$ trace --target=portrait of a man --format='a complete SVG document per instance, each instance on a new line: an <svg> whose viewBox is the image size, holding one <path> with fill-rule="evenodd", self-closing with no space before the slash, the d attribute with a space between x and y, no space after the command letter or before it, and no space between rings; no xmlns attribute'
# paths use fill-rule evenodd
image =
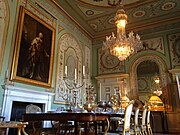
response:
<svg viewBox="0 0 180 135"><path fill-rule="evenodd" d="M53 52L54 40L54 29L52 28L42 20L33 14L24 9L23 11L24 15L21 19L21 23L19 31L19 33L21 33L19 37L19 42L16 49L17 49L17 53L18 59L13 61L17 61L14 68L16 69L13 78L16 80L25 81L38 84L38 82L47 83L47 84L51 83L49 82L51 75L50 71L52 67Z"/></svg>

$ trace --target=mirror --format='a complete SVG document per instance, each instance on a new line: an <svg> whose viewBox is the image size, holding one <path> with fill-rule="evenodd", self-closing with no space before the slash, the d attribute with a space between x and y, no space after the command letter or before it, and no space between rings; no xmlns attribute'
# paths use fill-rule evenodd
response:
<svg viewBox="0 0 180 135"><path fill-rule="evenodd" d="M161 109L160 110L164 109L167 111L171 111L172 109L172 104L170 95L170 91L168 83L168 81L167 66L163 60L158 56L157 55L149 54L150 55L145 55L140 57L134 61L131 65L130 80L131 78L130 93L130 98L133 99L138 99L143 101L148 101L154 105L157 106L157 105L161 105ZM158 101L158 104L155 104L155 101ZM150 98L153 96L155 97L152 99ZM152 100L150 101L149 101L150 99ZM155 111L157 109L156 107ZM156 79L156 83L155 81Z"/></svg>
<svg viewBox="0 0 180 135"><path fill-rule="evenodd" d="M162 101L162 94L160 78L159 69L158 64L157 66L156 62L149 60L145 60L140 63L137 68L137 72L138 90L139 100L140 100L145 103L147 100L150 105L151 103L151 110L159 110L163 111L164 109L164 103Z"/></svg>
<svg viewBox="0 0 180 135"><path fill-rule="evenodd" d="M143 101L144 102L149 100L152 95L156 95L160 97L162 95L161 91L162 92L160 84L160 80L159 69L158 65L154 62L150 60L146 60L142 62L138 65L137 70L137 76L138 86L138 90L139 100Z"/></svg>

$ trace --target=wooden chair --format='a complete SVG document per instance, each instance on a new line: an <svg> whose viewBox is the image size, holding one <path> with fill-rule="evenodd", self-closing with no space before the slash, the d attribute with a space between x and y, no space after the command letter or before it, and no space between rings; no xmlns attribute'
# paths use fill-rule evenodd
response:
<svg viewBox="0 0 180 135"><path fill-rule="evenodd" d="M132 112L133 104L134 104L134 100L132 100L132 102L131 100L127 106L126 105L125 112L123 121L123 125L117 128L116 131L112 132L109 132L105 133L107 132L101 133L99 134L102 135L100 134L109 135L119 135L120 134L125 135L130 134L130 124Z"/></svg>
<svg viewBox="0 0 180 135"><path fill-rule="evenodd" d="M59 122L61 121L51 121L51 123L52 127L58 129L59 131L58 132L62 135L64 135L69 134L74 132L74 125L73 121ZM59 107L56 109L56 113L57 112L65 111L64 108L65 107ZM57 128L60 127L60 129Z"/></svg>
<svg viewBox="0 0 180 135"><path fill-rule="evenodd" d="M147 122L146 126L148 135L152 135L153 133L152 134L152 129L150 123L150 112L151 112L149 108L148 107L147 118Z"/></svg>
<svg viewBox="0 0 180 135"><path fill-rule="evenodd" d="M42 112L40 107L36 105L32 104L30 104L26 106L26 113L38 113ZM33 131L28 130L28 131L33 132L34 135L37 131L37 129L42 127L42 122L36 121L38 122L33 122L29 123L29 124L28 128L31 128L32 126Z"/></svg>
<svg viewBox="0 0 180 135"><path fill-rule="evenodd" d="M147 130L146 126L147 128L146 123L147 118L146 120L147 110L147 105L144 105L143 108L142 117L141 124L140 129L141 127L141 133L142 135L146 135L147 133L146 128Z"/></svg>
<svg viewBox="0 0 180 135"><path fill-rule="evenodd" d="M130 133L131 134L137 135L140 134L140 130L141 131L138 123L139 119L139 113L140 107L136 107L138 108L135 108L135 112L134 121L131 128Z"/></svg>
<svg viewBox="0 0 180 135"><path fill-rule="evenodd" d="M30 124L29 129L29 133L32 133L34 135L38 134L41 135L49 135L47 134L55 135L56 133L56 131L57 129L53 127L47 128L43 128L43 121L38 121L29 123ZM32 104L30 104L26 106L26 113L41 113L42 111L40 107L36 105ZM32 132L30 128L34 129L33 130Z"/></svg>
<svg viewBox="0 0 180 135"><path fill-rule="evenodd" d="M36 105L32 104L30 104L26 106L26 113L41 113L42 111L40 107Z"/></svg>

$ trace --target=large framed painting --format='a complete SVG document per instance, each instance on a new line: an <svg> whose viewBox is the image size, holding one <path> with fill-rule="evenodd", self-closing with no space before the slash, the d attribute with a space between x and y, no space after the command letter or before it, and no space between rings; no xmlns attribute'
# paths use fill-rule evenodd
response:
<svg viewBox="0 0 180 135"><path fill-rule="evenodd" d="M54 27L50 25L31 12L25 8L21 6L20 10L18 26L16 36L15 48L11 78L14 81L36 85L46 87L51 87L52 77L53 60L54 54L55 31Z"/></svg>

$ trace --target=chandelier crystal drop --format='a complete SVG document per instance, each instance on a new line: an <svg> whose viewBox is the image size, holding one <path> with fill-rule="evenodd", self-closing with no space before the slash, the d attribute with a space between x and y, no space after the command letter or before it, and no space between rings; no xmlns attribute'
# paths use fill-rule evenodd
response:
<svg viewBox="0 0 180 135"><path fill-rule="evenodd" d="M105 50L109 50L111 54L112 55L116 56L120 61L127 60L125 59L133 53L137 52L141 46L141 42L140 37L137 33L135 36L133 32L130 32L128 35L128 37L126 36L125 27L127 23L127 15L125 13L124 9L120 8L116 13L116 15L114 19L117 29L117 38L113 32L112 31L112 35L108 36L106 36L106 40L107 41L103 42L103 46L102 49Z"/></svg>

